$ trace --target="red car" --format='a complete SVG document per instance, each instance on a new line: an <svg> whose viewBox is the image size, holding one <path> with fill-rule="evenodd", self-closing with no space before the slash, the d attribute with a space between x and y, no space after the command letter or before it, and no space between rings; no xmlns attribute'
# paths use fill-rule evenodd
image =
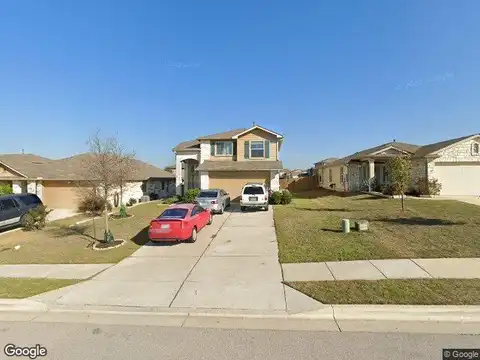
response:
<svg viewBox="0 0 480 360"><path fill-rule="evenodd" d="M201 207L197 204L179 204L177 205L173 205L168 208L157 218L151 221L149 229L149 239L152 241L184 241L195 242L197 238L197 234L204 226L209 225L213 222L213 217L210 211Z"/></svg>

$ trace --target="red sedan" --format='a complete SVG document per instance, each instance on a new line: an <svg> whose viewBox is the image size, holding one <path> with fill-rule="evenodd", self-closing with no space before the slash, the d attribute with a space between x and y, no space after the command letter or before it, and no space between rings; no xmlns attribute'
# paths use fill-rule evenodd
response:
<svg viewBox="0 0 480 360"><path fill-rule="evenodd" d="M197 238L197 234L204 226L209 225L213 222L213 217L210 211L201 207L197 204L179 204L177 205L173 205L168 208L157 218L151 221L149 229L149 239L152 241L184 241L195 242Z"/></svg>

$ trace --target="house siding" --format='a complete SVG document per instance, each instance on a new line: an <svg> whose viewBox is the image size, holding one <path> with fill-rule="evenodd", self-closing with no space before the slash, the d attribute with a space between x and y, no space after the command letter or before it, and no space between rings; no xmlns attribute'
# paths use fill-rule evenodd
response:
<svg viewBox="0 0 480 360"><path fill-rule="evenodd" d="M20 175L16 173L11 171L4 166L0 164L0 178L18 178Z"/></svg>
<svg viewBox="0 0 480 360"><path fill-rule="evenodd" d="M347 180L348 178L348 170L347 166L341 165L338 165L334 166L326 166L324 169L322 179L322 186L326 188L331 189L330 185L333 184L335 185L335 190L345 191L345 184L341 182L340 177L341 173L341 169L343 166L344 171L344 175L347 175ZM330 181L330 178L329 173L331 169L332 171L332 181Z"/></svg>
<svg viewBox="0 0 480 360"><path fill-rule="evenodd" d="M412 183L415 184L419 179L427 177L427 163L425 159L420 159L416 160L412 160L411 164L412 166Z"/></svg>
<svg viewBox="0 0 480 360"><path fill-rule="evenodd" d="M259 129L255 129L250 132L242 136L237 139L237 161L251 161L274 160L278 160L278 140L276 136L272 134L266 132ZM245 141L261 141L264 140L270 140L270 153L268 159L260 158L253 158L245 159L244 155L245 149Z"/></svg>

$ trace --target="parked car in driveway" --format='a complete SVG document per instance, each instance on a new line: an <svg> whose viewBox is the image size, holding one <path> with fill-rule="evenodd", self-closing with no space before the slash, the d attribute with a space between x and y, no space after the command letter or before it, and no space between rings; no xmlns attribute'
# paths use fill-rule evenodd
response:
<svg viewBox="0 0 480 360"><path fill-rule="evenodd" d="M7 195L0 195L0 230L10 227L21 225L23 224L24 217L27 212L31 209L43 204L41 200L37 195L33 194L11 194Z"/></svg>
<svg viewBox="0 0 480 360"><path fill-rule="evenodd" d="M151 221L148 234L151 241L184 241L195 242L199 231L207 225L213 224L213 217L211 211L202 207L197 204L175 204L164 210L160 216Z"/></svg>
<svg viewBox="0 0 480 360"><path fill-rule="evenodd" d="M221 189L210 189L206 190L202 190L198 196L195 200L198 204L204 208L209 209L214 213L222 214L227 207L230 206L230 196L225 190Z"/></svg>
<svg viewBox="0 0 480 360"><path fill-rule="evenodd" d="M263 208L266 212L268 209L268 201L269 201L267 188L265 184L257 183L247 183L242 189L241 198L240 200L241 210L244 211L248 208Z"/></svg>

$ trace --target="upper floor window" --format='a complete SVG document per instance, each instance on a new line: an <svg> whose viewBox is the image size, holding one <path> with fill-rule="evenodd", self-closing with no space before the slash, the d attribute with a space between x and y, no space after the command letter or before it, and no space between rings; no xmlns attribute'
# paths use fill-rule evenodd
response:
<svg viewBox="0 0 480 360"><path fill-rule="evenodd" d="M474 143L472 147L472 153L475 155L479 155L480 153L480 144L478 143Z"/></svg>
<svg viewBox="0 0 480 360"><path fill-rule="evenodd" d="M215 142L213 148L214 152L215 153L211 155L220 156L232 156L233 154L233 142L229 141L219 141Z"/></svg>
<svg viewBox="0 0 480 360"><path fill-rule="evenodd" d="M254 158L261 158L265 157L265 153L264 142L262 141L251 141L251 151L250 149L251 157Z"/></svg>

